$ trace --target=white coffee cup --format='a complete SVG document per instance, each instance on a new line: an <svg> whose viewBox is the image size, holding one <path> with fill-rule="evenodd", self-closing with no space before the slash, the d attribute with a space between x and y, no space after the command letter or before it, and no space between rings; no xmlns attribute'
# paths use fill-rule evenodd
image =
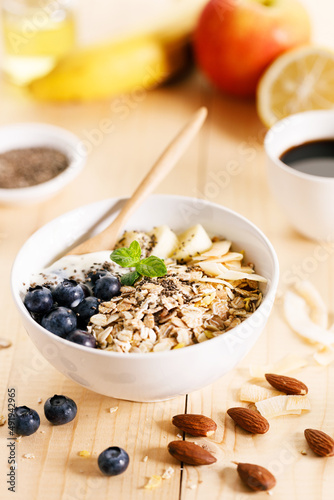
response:
<svg viewBox="0 0 334 500"><path fill-rule="evenodd" d="M334 241L334 177L322 177L301 172L287 165L280 160L280 156L291 147L300 145L306 142L322 139L334 139L334 110L317 110L295 114L279 121L266 134L264 144L267 157L267 168L269 185L275 198L288 217L291 224L302 234L312 239Z"/></svg>

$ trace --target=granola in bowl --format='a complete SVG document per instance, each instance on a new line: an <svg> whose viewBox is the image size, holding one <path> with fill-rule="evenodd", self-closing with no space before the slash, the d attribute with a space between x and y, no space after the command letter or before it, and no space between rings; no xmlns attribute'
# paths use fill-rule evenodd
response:
<svg viewBox="0 0 334 500"><path fill-rule="evenodd" d="M122 286L120 295L100 305L98 314L91 317L88 328L95 337L101 349L119 352L136 352L140 353L157 352L175 349L203 342L222 334L238 325L255 311L262 301L262 293L259 287L259 282L266 282L264 278L255 274L253 264L243 265L244 254L231 251L232 242L218 238L206 239L206 252L195 251L198 246L190 243L195 234L200 233L200 245L206 237L205 229L201 227L185 232L178 247L168 254L172 256L167 261L165 276L138 278L132 286ZM146 253L155 251L150 246ZM126 240L126 235L121 241Z"/></svg>
<svg viewBox="0 0 334 500"><path fill-rule="evenodd" d="M197 266L180 265L173 263L167 266L167 275L159 278L143 278L133 286L121 287L121 295L101 304L99 308L99 314L92 316L90 327L101 349L119 352L156 352L180 348L205 341L222 334L239 324L253 313L262 301L262 294L256 281L243 279L225 284L205 281L210 278Z"/></svg>

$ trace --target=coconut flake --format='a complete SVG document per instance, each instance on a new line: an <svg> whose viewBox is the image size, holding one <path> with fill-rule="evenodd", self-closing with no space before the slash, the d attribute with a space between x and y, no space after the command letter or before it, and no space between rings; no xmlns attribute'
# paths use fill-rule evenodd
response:
<svg viewBox="0 0 334 500"><path fill-rule="evenodd" d="M313 322L321 327L326 329L328 326L328 311L326 305L323 300L319 292L311 282L306 280L298 282L295 286L295 291L306 301L310 308L310 317Z"/></svg>
<svg viewBox="0 0 334 500"><path fill-rule="evenodd" d="M284 415L295 414L300 414L302 410L311 410L310 402L307 396L280 395L261 401L255 403L256 408L260 412L262 416L266 417L271 418Z"/></svg>
<svg viewBox="0 0 334 500"><path fill-rule="evenodd" d="M210 248L210 249L206 251L200 255L193 258L193 260L205 260L206 258L213 257L220 257L226 254L229 250L232 244L232 242L227 240L221 240L223 241L214 242Z"/></svg>
<svg viewBox="0 0 334 500"><path fill-rule="evenodd" d="M302 297L291 291L286 291L284 298L284 311L285 317L288 323L293 330L305 339L313 343L317 343L328 346L334 343L334 333L321 327L312 321L309 315L309 310L306 302Z"/></svg>
<svg viewBox="0 0 334 500"><path fill-rule="evenodd" d="M249 402L255 403L263 400L285 394L281 392L274 389L263 387L253 384L246 383L241 386L239 397L240 401Z"/></svg>
<svg viewBox="0 0 334 500"><path fill-rule="evenodd" d="M333 361L334 363L334 348L331 346L326 346L316 351L313 355L313 357L316 362L322 366L329 366Z"/></svg>
<svg viewBox="0 0 334 500"><path fill-rule="evenodd" d="M263 365L256 365L254 364L249 367L251 377L257 379L265 379L265 373L273 373L283 375L291 372L296 371L304 367L308 364L307 360L293 355L288 355L274 363Z"/></svg>

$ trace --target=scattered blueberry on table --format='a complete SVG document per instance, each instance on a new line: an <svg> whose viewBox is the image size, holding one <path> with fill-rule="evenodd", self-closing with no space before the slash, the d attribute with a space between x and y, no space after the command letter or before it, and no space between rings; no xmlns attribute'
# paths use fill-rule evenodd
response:
<svg viewBox="0 0 334 500"><path fill-rule="evenodd" d="M47 399L44 405L44 410L45 416L49 422L55 425L62 425L70 422L76 417L77 411L77 406L75 402L71 399L65 396L61 395L55 395L52 397Z"/></svg>
<svg viewBox="0 0 334 500"><path fill-rule="evenodd" d="M119 447L114 446L108 448L101 453L98 458L98 465L101 471L104 475L111 476L115 476L125 472L129 464L129 456L125 450Z"/></svg>
<svg viewBox="0 0 334 500"><path fill-rule="evenodd" d="M40 418L38 414L35 410L31 409L26 406L19 406L14 409L13 430L15 434L23 436L28 436L36 432L40 425Z"/></svg>

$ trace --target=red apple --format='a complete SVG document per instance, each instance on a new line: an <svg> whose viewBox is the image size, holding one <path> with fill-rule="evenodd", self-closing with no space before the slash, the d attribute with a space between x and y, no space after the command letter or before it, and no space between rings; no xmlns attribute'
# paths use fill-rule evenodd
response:
<svg viewBox="0 0 334 500"><path fill-rule="evenodd" d="M209 79L220 89L230 94L238 96L253 96L259 79L266 67L279 55L289 49L309 42L311 33L309 17L304 7L296 0L211 0L205 7L200 17L194 35L194 43L195 57L200 67Z"/></svg>

